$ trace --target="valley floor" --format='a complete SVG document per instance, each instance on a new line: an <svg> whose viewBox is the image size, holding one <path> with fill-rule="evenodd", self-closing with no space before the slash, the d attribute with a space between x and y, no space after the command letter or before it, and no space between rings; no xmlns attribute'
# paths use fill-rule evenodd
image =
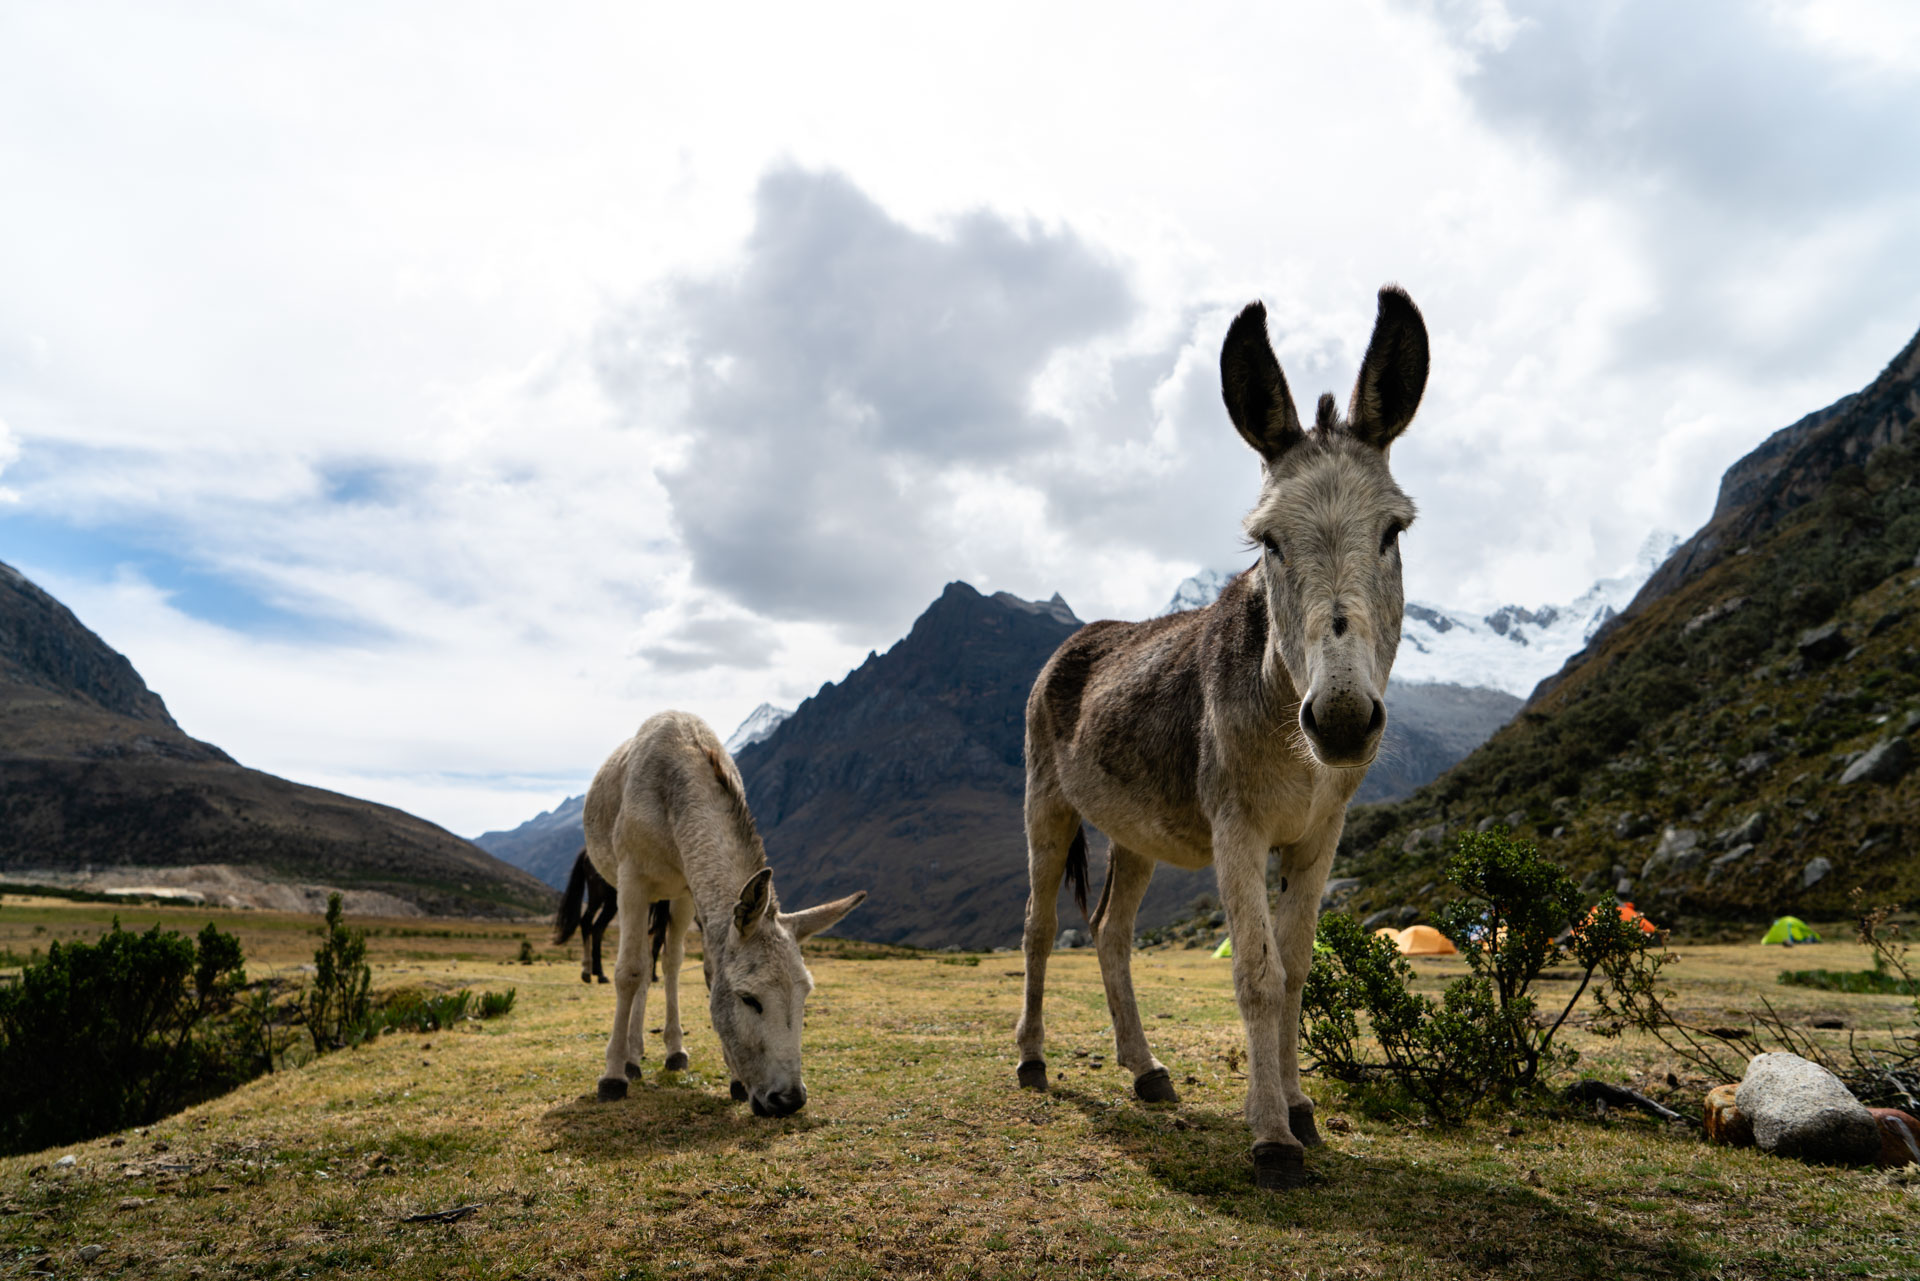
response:
<svg viewBox="0 0 1920 1281"><path fill-rule="evenodd" d="M1017 954L903 956L827 939L816 953L807 1031L809 1108L792 1120L760 1121L727 1100L727 1079L699 995L688 1035L693 1071L664 1077L656 1047L629 1100L604 1106L592 1098L610 1014L611 987L584 987L534 924L370 922L376 986L518 988L512 1014L448 1034L399 1034L266 1079L142 1131L0 1161L0 1276L281 1277L1030 1277L1888 1277L1920 1275L1920 1190L1879 1171L1822 1169L1720 1148L1648 1121L1575 1114L1491 1116L1454 1132L1350 1111L1327 1082L1312 1082L1328 1144L1309 1153L1310 1187L1272 1195L1251 1187L1229 966L1198 950L1139 953L1135 974L1151 1036L1184 1095L1177 1107L1143 1108L1112 1059L1096 965L1089 952L1056 954L1050 1023L1055 1092L1043 1097L1015 1090L1010 1036L1020 984ZM1833 945L1789 952L1752 946L1686 949L1679 976L1692 1009L1742 1008L1765 996L1794 1017L1837 1013L1855 1026L1879 1025L1902 1001L1774 987L1780 968L1865 966L1859 948ZM256 978L311 956L313 918L158 908L120 913L129 928L160 918L192 930L210 916L242 934ZM101 907L12 901L0 906L0 948L101 928ZM1609 1079L1664 1077L1648 1046L1581 1040L1586 1067ZM456 1222L405 1222L411 1216L475 1205ZM519 934L533 939L544 960L513 965ZM1423 962L1423 983L1449 977L1458 961Z"/></svg>

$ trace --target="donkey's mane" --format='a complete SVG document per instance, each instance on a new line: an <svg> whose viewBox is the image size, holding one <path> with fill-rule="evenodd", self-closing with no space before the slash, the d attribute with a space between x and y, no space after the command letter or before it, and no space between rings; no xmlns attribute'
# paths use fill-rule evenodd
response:
<svg viewBox="0 0 1920 1281"><path fill-rule="evenodd" d="M768 866L763 842L747 802L736 772L722 754L709 747L702 749L728 803L728 816L740 841L755 855L755 869Z"/></svg>

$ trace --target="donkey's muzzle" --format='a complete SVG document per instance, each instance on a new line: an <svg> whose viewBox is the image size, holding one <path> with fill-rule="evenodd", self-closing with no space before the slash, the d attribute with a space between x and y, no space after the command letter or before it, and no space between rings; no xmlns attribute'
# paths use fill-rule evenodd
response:
<svg viewBox="0 0 1920 1281"><path fill-rule="evenodd" d="M791 1115L804 1107L807 1100L807 1093L803 1085L796 1085L788 1089L764 1095L756 1093L752 1095L751 1102L752 1109L757 1116L778 1118Z"/></svg>
<svg viewBox="0 0 1920 1281"><path fill-rule="evenodd" d="M1371 764L1386 723L1386 712L1383 702L1377 697L1344 691L1323 693L1302 702L1298 721L1320 761L1328 766L1352 768Z"/></svg>

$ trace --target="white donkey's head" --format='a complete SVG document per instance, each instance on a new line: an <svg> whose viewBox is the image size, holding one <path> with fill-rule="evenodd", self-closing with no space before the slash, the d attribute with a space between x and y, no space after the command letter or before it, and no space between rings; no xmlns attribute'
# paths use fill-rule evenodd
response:
<svg viewBox="0 0 1920 1281"><path fill-rule="evenodd" d="M772 870L764 867L745 881L724 930L711 922L706 929L705 960L711 1019L732 1076L733 1095L750 1102L757 1116L788 1116L806 1105L807 1094L802 1075L801 1050L804 1006L814 983L800 952L799 941L836 923L864 899L865 891L799 912L781 913L772 886Z"/></svg>
<svg viewBox="0 0 1920 1281"><path fill-rule="evenodd" d="M1221 355L1223 395L1233 424L1264 459L1262 494L1243 526L1262 554L1259 570L1268 608L1269 628L1264 664L1282 666L1299 696L1298 726L1312 755L1324 765L1352 769L1372 763L1387 721L1383 695L1399 639L1404 602L1398 537L1414 520L1415 508L1388 472L1388 449L1414 417L1427 380L1429 348L1423 319L1406 292L1391 286L1379 291L1376 324L1344 418L1330 394L1321 395L1312 431L1304 430L1266 331L1264 306L1255 301L1230 326Z"/></svg>

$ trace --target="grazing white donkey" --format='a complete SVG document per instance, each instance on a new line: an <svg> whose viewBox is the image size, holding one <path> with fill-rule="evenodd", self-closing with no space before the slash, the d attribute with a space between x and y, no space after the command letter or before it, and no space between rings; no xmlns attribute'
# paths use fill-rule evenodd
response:
<svg viewBox="0 0 1920 1281"><path fill-rule="evenodd" d="M1230 326L1221 355L1223 394L1232 423L1264 460L1262 492L1243 528L1262 556L1207 608L1138 623L1094 622L1063 643L1040 674L1028 702L1026 815L1031 887L1025 935L1025 1005L1016 1030L1021 1085L1045 1090L1043 986L1062 876L1071 871L1084 901L1086 858L1083 819L1113 839L1107 883L1092 921L1120 1063L1134 1073L1136 1094L1150 1102L1176 1099L1168 1071L1148 1050L1130 982L1130 956L1136 912L1158 860L1191 869L1214 864L1233 946L1233 977L1249 1046L1248 1117L1257 1183L1289 1187L1304 1178L1303 1144L1319 1141L1297 1066L1301 992L1310 962L1318 905L1350 799L1378 750L1386 718L1383 695L1400 636L1403 601L1398 535L1414 521L1415 508L1388 473L1388 448L1414 417L1428 373L1428 340L1420 314L1404 291L1381 290L1375 328L1344 419L1330 394L1321 397L1313 431L1304 431L1266 332L1264 306L1251 303ZM1270 849L1280 857L1278 920L1269 910L1266 871Z"/></svg>
<svg viewBox="0 0 1920 1281"><path fill-rule="evenodd" d="M711 1019L732 1077L733 1097L750 1102L757 1116L786 1116L805 1106L800 1044L804 1004L813 986L798 941L835 924L865 898L865 891L793 914L779 911L762 842L751 817L738 770L711 728L692 714L665 711L652 717L599 768L586 796L584 822L588 858L617 892L620 931L615 973L616 1012L598 1096L607 1101L623 1098L643 1056L649 969L649 906L666 900L668 916L661 959L665 986L666 1070L686 1069L677 989L687 927L698 917L702 930Z"/></svg>

